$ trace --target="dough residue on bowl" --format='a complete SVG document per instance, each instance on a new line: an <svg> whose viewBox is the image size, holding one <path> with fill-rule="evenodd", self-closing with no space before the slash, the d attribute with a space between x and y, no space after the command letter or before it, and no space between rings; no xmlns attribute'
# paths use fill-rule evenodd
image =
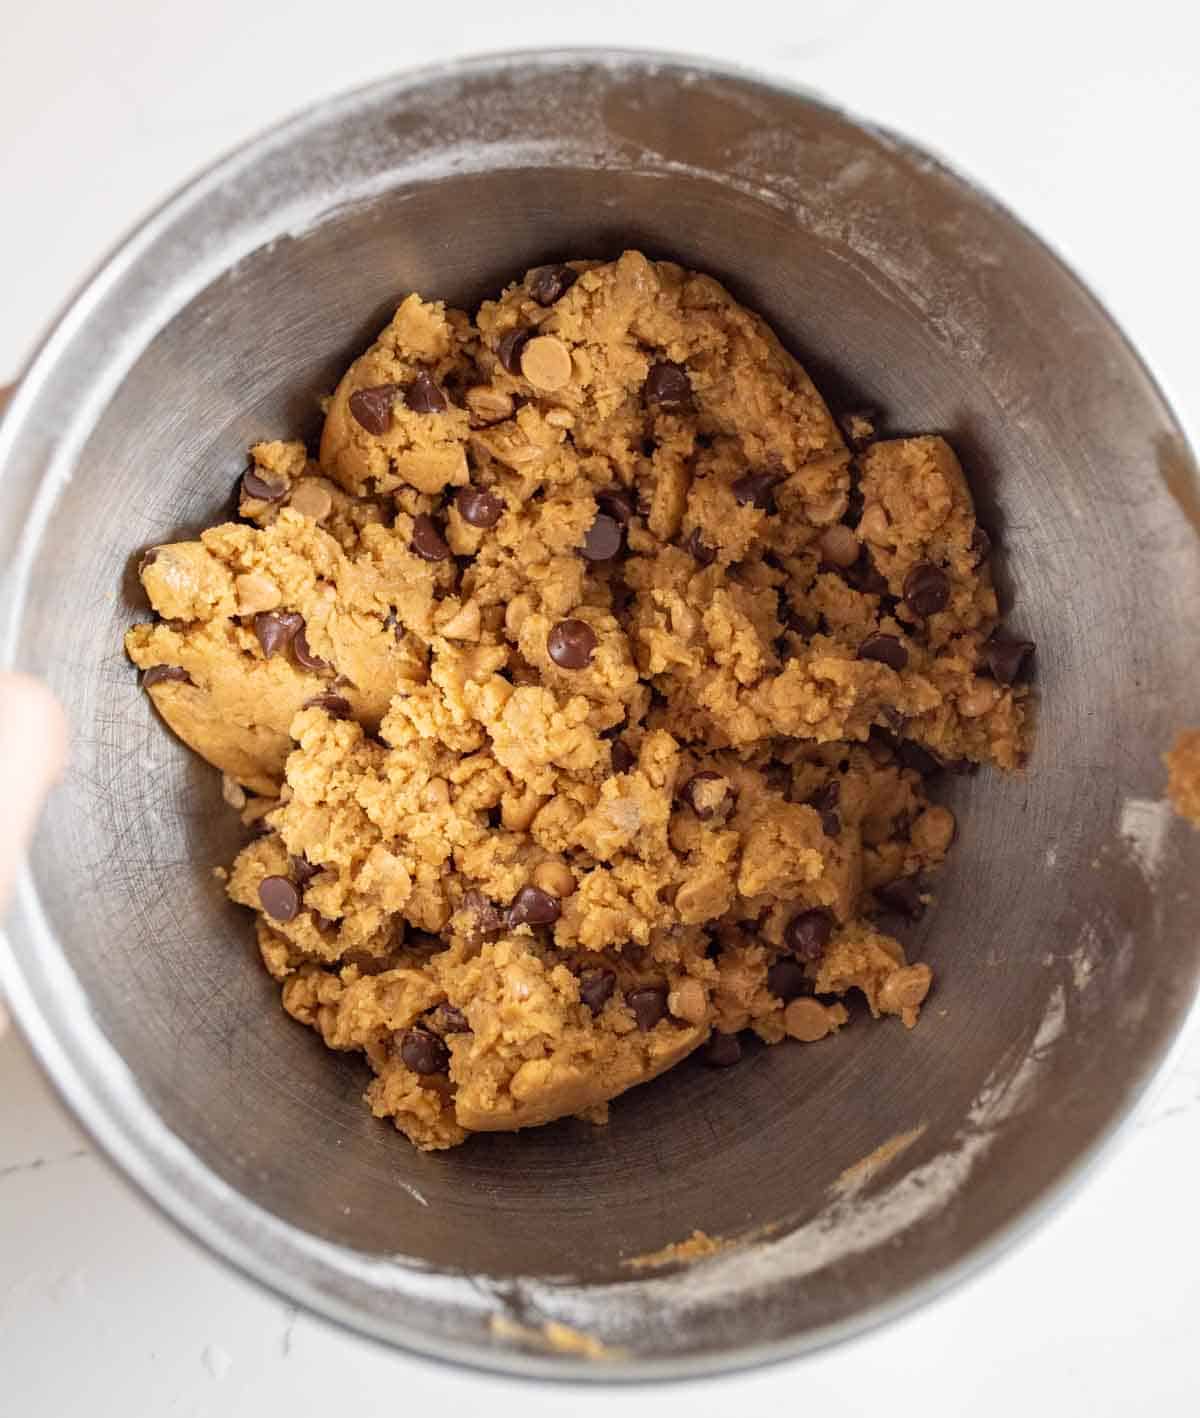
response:
<svg viewBox="0 0 1200 1418"><path fill-rule="evenodd" d="M697 1228L685 1240L669 1243L654 1251L634 1256L622 1261L622 1265L633 1270L656 1269L674 1265L691 1264L715 1255L733 1245L739 1243L710 1235Z"/></svg>
<svg viewBox="0 0 1200 1418"><path fill-rule="evenodd" d="M1200 828L1200 729L1193 728L1180 731L1171 750L1164 757L1168 770L1168 797L1175 811Z"/></svg>
<svg viewBox="0 0 1200 1418"><path fill-rule="evenodd" d="M254 834L230 869L229 895L255 912L259 949L289 1012L338 1050L361 1050L374 1073L367 1101L422 1149L454 1146L474 1131L520 1128L574 1113L600 1119L605 1102L700 1051L715 1068L738 1063L742 1032L815 1044L844 1025L851 996L911 1028L933 978L897 937L930 903L929 881L955 837L954 815L928 797L939 773L1019 766L1027 749L1027 643L1001 635L987 539L952 447L938 435L880 439L866 414L834 420L809 378L765 324L710 278L628 252L615 262L577 261L534 269L471 316L412 294L333 392L316 458L300 442L260 442L241 481L239 520L146 552L140 574L157 618L128 632L127 649L166 724L226 776L225 796Z"/></svg>

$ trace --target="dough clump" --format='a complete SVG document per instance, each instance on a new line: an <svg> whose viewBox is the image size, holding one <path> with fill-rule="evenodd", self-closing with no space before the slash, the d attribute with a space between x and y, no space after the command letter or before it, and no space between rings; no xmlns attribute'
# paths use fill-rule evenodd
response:
<svg viewBox="0 0 1200 1418"><path fill-rule="evenodd" d="M240 520L146 553L140 576L158 618L129 631L126 646L160 715L182 740L226 775L226 794L254 833L228 873L230 897L255 912L259 950L288 1010L333 1049L361 1051L373 1072L367 1102L423 1149L452 1147L475 1131L519 1128L574 1114L602 1122L609 1100L702 1049L713 1066L736 1063L744 1030L769 1043L826 1039L847 1022L849 995L912 1028L933 978L890 931L920 916L955 832L954 816L927 796L938 773L1019 766L1027 750L1027 692L1018 675L1030 647L1000 639L988 551L957 456L940 436L880 438L862 414L837 424L808 377L767 326L712 279L629 251L614 262L577 261L533 270L472 316L411 294L331 395L317 458L298 442L258 443L241 485Z"/></svg>

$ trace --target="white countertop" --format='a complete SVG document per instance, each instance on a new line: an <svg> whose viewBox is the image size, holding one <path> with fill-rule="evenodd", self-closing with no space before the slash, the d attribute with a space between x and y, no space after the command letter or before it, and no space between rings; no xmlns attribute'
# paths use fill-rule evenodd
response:
<svg viewBox="0 0 1200 1418"><path fill-rule="evenodd" d="M956 0L739 0L738 4L663 0L513 0L426 7L379 0L330 7L311 0L121 0L29 6L7 0L0 110L4 319L0 326L0 384L16 376L45 323L105 250L156 201L227 148L307 102L399 69L467 52L594 42L705 53L778 73L926 143L992 189L1073 262L1143 351L1194 433L1200 429L1200 382L1195 361L1197 188L1193 147L1200 132L1200 13L1178 0L1145 0L1139 5L1020 0L985 7ZM471 1375L388 1353L285 1306L198 1252L107 1167L51 1096L16 1037L0 1040L0 1411L15 1418L309 1413L435 1414L485 1402L503 1418L609 1411L722 1417L758 1406L819 1413L825 1418L876 1411L954 1415L1188 1413L1200 1408L1195 1349L1200 1320L1196 1160L1200 1155L1200 1038L1192 1039L1175 1071L1112 1156L1034 1236L954 1294L880 1332L812 1359L705 1384L582 1392Z"/></svg>

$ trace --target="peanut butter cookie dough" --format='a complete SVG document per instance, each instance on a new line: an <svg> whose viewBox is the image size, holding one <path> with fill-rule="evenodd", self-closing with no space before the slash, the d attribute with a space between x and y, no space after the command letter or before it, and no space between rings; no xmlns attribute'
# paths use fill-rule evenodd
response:
<svg viewBox="0 0 1200 1418"><path fill-rule="evenodd" d="M289 1011L334 1049L362 1051L374 1073L367 1100L421 1148L451 1147L473 1131L522 1128L574 1113L602 1122L609 1100L702 1049L713 1066L736 1064L746 1029L768 1043L823 1040L846 1023L851 996L912 1027L932 978L886 927L919 917L956 830L952 813L927 798L927 782L943 769L1019 766L1026 748L1026 689L1018 682L1032 646L1000 637L988 547L954 451L938 436L878 440L862 415L839 428L810 381L765 325L710 278L629 251L618 260L539 267L471 317L411 294L332 394L317 459L298 443L260 443L241 485L240 520L146 553L141 578L159 620L131 629L126 646L159 713L183 740L220 770L254 835L229 872L229 895L255 912L259 948Z"/></svg>

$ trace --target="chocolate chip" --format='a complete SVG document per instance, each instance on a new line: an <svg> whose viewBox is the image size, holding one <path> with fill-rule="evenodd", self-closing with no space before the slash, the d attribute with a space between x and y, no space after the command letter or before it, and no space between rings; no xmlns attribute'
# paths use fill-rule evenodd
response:
<svg viewBox="0 0 1200 1418"><path fill-rule="evenodd" d="M691 387L686 371L677 363L666 361L654 363L649 370L643 386L643 396L647 404L656 405L665 411L676 411L685 408L690 401Z"/></svg>
<svg viewBox="0 0 1200 1418"><path fill-rule="evenodd" d="M253 619L253 626L264 655L268 659L281 650L285 649L304 628L303 616L295 612L268 611L257 613Z"/></svg>
<svg viewBox="0 0 1200 1418"><path fill-rule="evenodd" d="M893 733L874 724L869 731L866 748L873 762L879 766L886 766L892 763L895 757L897 741Z"/></svg>
<svg viewBox="0 0 1200 1418"><path fill-rule="evenodd" d="M703 541L699 528L693 528L684 542L684 548L701 566L709 566L716 560L717 552Z"/></svg>
<svg viewBox="0 0 1200 1418"><path fill-rule="evenodd" d="M252 469L246 471L242 478L242 493L248 498L271 503L279 500L286 495L289 486L285 483L278 483L264 478Z"/></svg>
<svg viewBox="0 0 1200 1418"><path fill-rule="evenodd" d="M914 877L905 877L876 888L876 898L884 909L901 915L912 921L918 920L925 914L926 904L922 899L919 884Z"/></svg>
<svg viewBox="0 0 1200 1418"><path fill-rule="evenodd" d="M934 776L941 770L942 764L936 757L922 746L910 740L901 739L896 747L896 754L902 766L917 773L923 778Z"/></svg>
<svg viewBox="0 0 1200 1418"><path fill-rule="evenodd" d="M547 307L557 302L575 282L579 274L566 264L555 264L541 267L531 273L528 282L529 293L538 304Z"/></svg>
<svg viewBox="0 0 1200 1418"><path fill-rule="evenodd" d="M840 779L832 779L810 795L805 804L820 812L834 810L839 805L841 784Z"/></svg>
<svg viewBox="0 0 1200 1418"><path fill-rule="evenodd" d="M840 816L836 811L828 810L820 813L823 833L828 838L836 838L840 836L842 825Z"/></svg>
<svg viewBox="0 0 1200 1418"><path fill-rule="evenodd" d="M591 967L581 971L579 977L579 993L581 1002L594 1014L598 1014L613 994L616 980L614 972L604 967Z"/></svg>
<svg viewBox="0 0 1200 1418"><path fill-rule="evenodd" d="M986 667L994 679L1001 684L1010 685L1018 679L1025 661L1034 651L1035 645L1030 641L993 638L983 646L983 656Z"/></svg>
<svg viewBox="0 0 1200 1418"><path fill-rule="evenodd" d="M801 965L794 959L784 958L777 961L767 969L766 982L769 991L786 1003L798 997L812 993L812 984Z"/></svg>
<svg viewBox="0 0 1200 1418"><path fill-rule="evenodd" d="M703 784L721 781L722 775L712 771L703 771L696 774L685 783L680 791L680 796L693 810L701 820L709 820L716 810L716 806L704 806Z"/></svg>
<svg viewBox="0 0 1200 1418"><path fill-rule="evenodd" d="M510 373L516 375L521 375L521 355L525 346L535 333L535 328L516 328L503 335L497 344L497 356L502 366Z"/></svg>
<svg viewBox="0 0 1200 1418"><path fill-rule="evenodd" d="M595 632L587 622L577 619L567 619L556 624L549 633L547 640L547 652L551 660L562 669L581 670L589 664L598 642Z"/></svg>
<svg viewBox="0 0 1200 1418"><path fill-rule="evenodd" d="M582 557L593 562L603 562L613 559L620 550L623 538L622 528L618 521L605 513L599 513L585 536L581 551Z"/></svg>
<svg viewBox="0 0 1200 1418"><path fill-rule="evenodd" d="M903 595L907 604L914 613L923 618L927 618L944 610L950 599L951 588L949 578L943 570L930 562L922 562L913 567L906 577L903 586Z"/></svg>
<svg viewBox="0 0 1200 1418"><path fill-rule="evenodd" d="M381 435L389 429L391 421L393 402L401 387L395 384L385 384L355 391L349 398L349 411L362 428L372 435Z"/></svg>
<svg viewBox="0 0 1200 1418"><path fill-rule="evenodd" d="M633 1013L639 1030L645 1032L651 1031L666 1013L667 999L667 990L665 986L643 986L626 994L626 1004Z"/></svg>
<svg viewBox="0 0 1200 1418"><path fill-rule="evenodd" d="M304 855L289 855L289 874L302 892L311 880L320 872L321 868L310 863Z"/></svg>
<svg viewBox="0 0 1200 1418"><path fill-rule="evenodd" d="M705 1048L704 1060L709 1066L721 1068L732 1066L740 1061L742 1054L741 1044L735 1034L713 1032Z"/></svg>
<svg viewBox="0 0 1200 1418"><path fill-rule="evenodd" d="M558 897L535 886L527 885L518 891L507 911L507 924L511 929L523 924L536 926L553 924L561 916L561 903Z"/></svg>
<svg viewBox="0 0 1200 1418"><path fill-rule="evenodd" d="M430 1028L440 1035L471 1032L470 1025L461 1010L447 1002L441 1002L427 1017Z"/></svg>
<svg viewBox="0 0 1200 1418"><path fill-rule="evenodd" d="M635 509L631 495L624 490L617 488L597 494L596 501L601 511L625 528L629 526L633 518Z"/></svg>
<svg viewBox="0 0 1200 1418"><path fill-rule="evenodd" d="M831 912L823 908L813 908L802 911L792 918L785 929L784 937L787 948L802 960L814 960L820 957L832 935L834 920Z"/></svg>
<svg viewBox="0 0 1200 1418"><path fill-rule="evenodd" d="M493 902L477 889L470 889L463 895L462 906L472 912L475 917L474 935L484 939L501 935L504 929L504 917L500 910Z"/></svg>
<svg viewBox="0 0 1200 1418"><path fill-rule="evenodd" d="M908 651L897 637L885 634L876 634L871 636L860 645L858 652L858 658L881 663L898 672L904 669L908 662Z"/></svg>
<svg viewBox="0 0 1200 1418"><path fill-rule="evenodd" d="M869 551L864 547L858 559L851 567L842 569L841 574L846 583L853 589L865 594L880 596L888 594L889 588L888 583L875 566Z"/></svg>
<svg viewBox="0 0 1200 1418"><path fill-rule="evenodd" d="M460 489L456 495L456 507L459 514L466 523L477 528L486 529L494 527L499 521L504 512L505 504L499 497L484 489L467 486Z"/></svg>
<svg viewBox="0 0 1200 1418"><path fill-rule="evenodd" d="M428 1029L417 1026L405 1030L401 1036L399 1052L403 1064L417 1074L426 1076L447 1072L449 1067L449 1051L442 1039Z"/></svg>
<svg viewBox="0 0 1200 1418"><path fill-rule="evenodd" d="M775 474L765 471L749 472L732 484L732 492L739 505L748 505L767 512L775 512L774 488L780 478Z"/></svg>
<svg viewBox="0 0 1200 1418"><path fill-rule="evenodd" d="M193 682L187 671L178 666L161 664L148 667L144 672L141 679L142 688L147 689L162 682L176 682L192 684Z"/></svg>
<svg viewBox="0 0 1200 1418"><path fill-rule="evenodd" d="M273 875L264 878L259 884L258 893L263 910L275 920L285 923L294 919L301 908L301 895L295 884L287 876Z"/></svg>
<svg viewBox="0 0 1200 1418"><path fill-rule="evenodd" d="M404 394L405 403L411 411L422 414L444 413L448 406L446 397L428 372L421 369L408 385Z"/></svg>
<svg viewBox="0 0 1200 1418"><path fill-rule="evenodd" d="M991 555L993 548L993 540L985 529L977 524L972 533L970 544L970 549L974 557L975 564L979 565Z"/></svg>
<svg viewBox="0 0 1200 1418"><path fill-rule="evenodd" d="M406 950L428 956L440 952L445 948L445 944L438 935L418 929L406 928L403 933L402 947Z"/></svg>
<svg viewBox="0 0 1200 1418"><path fill-rule="evenodd" d="M637 757L631 748L622 741L618 740L612 744L611 756L612 771L617 774L623 774L628 772L637 764Z"/></svg>
<svg viewBox="0 0 1200 1418"><path fill-rule="evenodd" d="M303 708L318 708L322 709L333 718L343 720L350 718L352 711L350 703L344 698L331 692L315 695L303 703Z"/></svg>
<svg viewBox="0 0 1200 1418"><path fill-rule="evenodd" d="M306 629L302 626L293 636L291 646L293 656L297 664L313 673L319 673L327 671L333 667L329 663L312 652L308 643Z"/></svg>
<svg viewBox="0 0 1200 1418"><path fill-rule="evenodd" d="M411 545L412 550L420 557L431 562L438 562L448 559L451 554L449 547L432 518L427 514L421 513L414 518Z"/></svg>

